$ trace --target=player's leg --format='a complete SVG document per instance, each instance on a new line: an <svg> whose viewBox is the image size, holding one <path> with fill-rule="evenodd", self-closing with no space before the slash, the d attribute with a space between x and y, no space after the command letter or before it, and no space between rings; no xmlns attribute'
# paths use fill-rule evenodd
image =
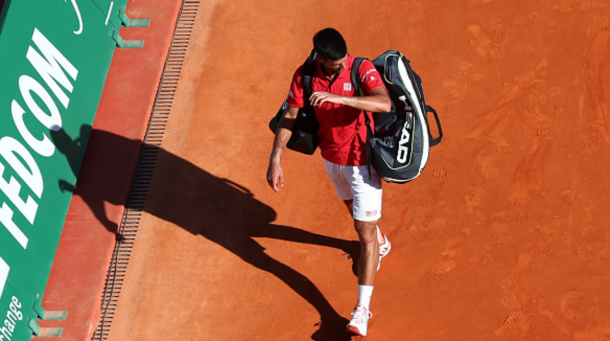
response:
<svg viewBox="0 0 610 341"><path fill-rule="evenodd" d="M377 229L377 222L381 215L381 201L382 197L381 180L376 170L369 179L367 166L356 167L340 166L325 160L326 169L339 197L343 200L354 219L354 225L358 235L361 247L361 252L358 262L359 298L351 320L347 327L348 331L354 334L366 336L368 327L368 319L373 316L369 310L375 277L381 255L381 246L386 248L389 244L386 237Z"/></svg>
<svg viewBox="0 0 610 341"><path fill-rule="evenodd" d="M368 321L372 314L369 309L376 274L380 257L380 241L385 242L386 238L377 227L377 223L381 215L382 193L380 177L376 171L369 177L367 166L347 168L346 176L349 182L353 198L352 209L354 224L360 242L361 250L359 262L359 297L350 322L347 327L348 331L354 334L366 336L368 328Z"/></svg>
<svg viewBox="0 0 610 341"><path fill-rule="evenodd" d="M377 237L377 220L368 222L364 221L354 220L354 226L358 235L361 249L360 257L358 261L358 277L359 285L373 286L379 259L379 245Z"/></svg>
<svg viewBox="0 0 610 341"><path fill-rule="evenodd" d="M377 234L378 242L380 249L380 255L382 259L386 255L388 251L389 253L389 249L386 244L385 249L384 247L385 241L386 243L387 237L380 230L378 226L377 227ZM353 217L353 199L349 199L351 200L344 200L344 202L351 216L352 215ZM383 253L382 251L383 248Z"/></svg>
<svg viewBox="0 0 610 341"><path fill-rule="evenodd" d="M381 179L377 171L372 170L372 176L369 177L367 166L351 167L351 172L347 176L349 182L353 198L351 202L345 201L345 203L352 212L354 220L366 223L375 222L381 218L382 196ZM377 242L379 246L379 258L376 270L379 270L379 266L381 259L387 255L391 249L391 245L386 235L381 232L378 225L375 223Z"/></svg>

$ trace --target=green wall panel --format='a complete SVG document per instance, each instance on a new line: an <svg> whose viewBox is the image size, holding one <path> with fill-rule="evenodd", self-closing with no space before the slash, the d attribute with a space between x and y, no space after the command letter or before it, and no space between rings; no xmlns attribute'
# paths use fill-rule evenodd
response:
<svg viewBox="0 0 610 341"><path fill-rule="evenodd" d="M111 35L121 27L118 12L125 9L126 1L97 0L91 1L61 0L12 0L5 4L0 25L0 86L0 328L7 323L14 326L12 331L0 329L0 340L29 340L32 332L28 325L29 320L38 318L33 309L36 300L42 299L72 195L59 183L75 184L90 130L92 126L116 44ZM20 319L12 319L17 302L21 305L19 312ZM78 138L80 143L72 142Z"/></svg>

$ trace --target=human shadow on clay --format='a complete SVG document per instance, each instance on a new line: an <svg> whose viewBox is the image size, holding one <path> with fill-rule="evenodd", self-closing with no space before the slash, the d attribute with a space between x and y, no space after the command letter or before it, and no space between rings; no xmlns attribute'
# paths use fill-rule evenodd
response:
<svg viewBox="0 0 610 341"><path fill-rule="evenodd" d="M110 220L107 216L104 204L106 202L118 205L125 205L128 196L129 186L136 164L136 158L143 144L137 140L131 140L114 134L92 129L90 125L81 125L79 135L75 138L70 137L63 129L56 131L51 131L51 137L58 150L66 157L72 171L79 177L78 186L64 179L59 180L58 184L61 191L69 191L81 197L86 203L97 218L107 230L115 234L118 234L118 224ZM84 159L80 159L84 153Z"/></svg>
<svg viewBox="0 0 610 341"><path fill-rule="evenodd" d="M359 250L358 242L339 239L312 233L298 228L273 224L277 214L272 208L257 200L248 189L235 182L217 177L191 163L163 149L148 145L142 145L140 141L128 139L106 131L92 130L89 148L83 162L85 172L92 165L96 166L96 185L85 180L81 187L81 179L75 189L65 182L58 184L65 190L72 190L86 202L99 220L110 231L116 233L116 225L107 218L104 208L104 201L117 205L125 205L126 196L112 193L112 182L118 176L132 178L129 170L119 164L122 152L113 155L112 151L139 150L143 147L150 153L157 153L157 158L153 180L147 196L145 211L164 220L171 222L194 234L202 236L218 244L250 264L277 277L308 302L317 310L321 318L320 328L312 336L312 340L350 340L351 336L344 331L348 320L338 314L315 285L306 277L285 264L270 257L254 238L263 237L335 248L343 251L352 258L352 268L354 272ZM52 137L59 151L70 159L83 144L83 140L70 138L64 130L52 132ZM90 127L84 126L81 132L86 133ZM99 150L97 146L104 146L104 150Z"/></svg>

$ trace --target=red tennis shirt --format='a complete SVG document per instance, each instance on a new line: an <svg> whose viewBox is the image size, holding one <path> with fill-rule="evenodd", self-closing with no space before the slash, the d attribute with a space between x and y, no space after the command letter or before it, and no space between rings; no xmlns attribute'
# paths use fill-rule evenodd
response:
<svg viewBox="0 0 610 341"><path fill-rule="evenodd" d="M314 111L320 124L319 132L321 153L323 158L333 163L346 166L359 166L366 165L366 137L367 133L364 116L361 110L341 104L325 103L320 107L315 107ZM322 91L343 96L357 96L351 81L351 70L355 58L349 55L346 62L346 69L339 73L334 80L324 72L319 62L315 62L312 84L313 92ZM358 72L360 84L365 95L370 95L371 90L377 87L385 87L379 74L372 63L365 59L361 64ZM304 106L302 74L303 65L294 72L287 103L292 107L300 108ZM372 129L375 123L371 122Z"/></svg>

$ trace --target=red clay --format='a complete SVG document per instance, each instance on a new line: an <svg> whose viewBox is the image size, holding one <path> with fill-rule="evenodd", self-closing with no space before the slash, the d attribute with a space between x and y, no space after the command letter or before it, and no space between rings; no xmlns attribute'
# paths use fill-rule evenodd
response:
<svg viewBox="0 0 610 341"><path fill-rule="evenodd" d="M349 216L327 178L319 154L311 157L289 152L284 153L285 189L277 195L266 185L265 174L273 137L265 126L287 94L291 75L311 50L311 38L317 30L332 25L345 35L351 54L373 58L390 48L403 52L423 79L427 101L439 111L445 134L443 142L432 150L429 164L421 177L406 185L385 185L382 228L394 246L377 276L367 340L603 340L610 337L609 243L608 217L610 178L609 85L610 4L605 0L515 1L472 0L464 1L311 1L306 2L231 0L202 3L141 228L109 340L350 340L344 328L357 296L357 282L349 256L356 239Z"/></svg>

